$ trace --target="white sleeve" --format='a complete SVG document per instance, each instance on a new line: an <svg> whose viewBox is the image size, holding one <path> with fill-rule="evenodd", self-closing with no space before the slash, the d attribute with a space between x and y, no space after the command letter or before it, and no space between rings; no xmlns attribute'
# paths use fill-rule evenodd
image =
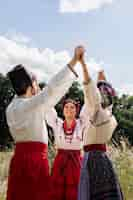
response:
<svg viewBox="0 0 133 200"><path fill-rule="evenodd" d="M90 115L88 107L86 104L84 104L80 112L79 119L80 119L82 124L84 127L88 124L90 119Z"/></svg>
<svg viewBox="0 0 133 200"><path fill-rule="evenodd" d="M97 109L98 111L101 104L101 96L99 91L96 85L91 79L88 84L84 84L84 92L85 102L86 108L87 106L90 114L90 116L94 116L97 111Z"/></svg>
<svg viewBox="0 0 133 200"><path fill-rule="evenodd" d="M51 126L54 130L56 127L56 126L58 119L57 113L55 109L53 108L48 112L46 113L45 117L46 121L50 127Z"/></svg>
<svg viewBox="0 0 133 200"><path fill-rule="evenodd" d="M104 108L106 109L102 108L101 103L101 96L99 90L92 80L86 85L84 85L85 104L86 114L84 114L86 118L87 114L90 116L90 120L97 126L103 125L102 124L107 122L111 119L112 115L112 107Z"/></svg>
<svg viewBox="0 0 133 200"><path fill-rule="evenodd" d="M44 111L45 112L46 112L56 105L61 98L67 91L72 84L76 77L72 71L67 66L64 68L52 78L46 87L38 94L37 95L30 98L26 98L24 102L23 100L18 107L19 111L23 113L29 112L38 107L43 105Z"/></svg>
<svg viewBox="0 0 133 200"><path fill-rule="evenodd" d="M88 106L88 108L90 115L90 123L91 121L90 129L88 129L87 133L91 135L90 131L91 132L92 131L93 136L95 132L96 135L95 142L107 142L111 137L117 125L117 122L115 118L112 114L112 110L111 107L106 108L102 108L101 103L101 98L100 93L98 89L94 84L91 80L91 82L84 86L85 102L86 106Z"/></svg>

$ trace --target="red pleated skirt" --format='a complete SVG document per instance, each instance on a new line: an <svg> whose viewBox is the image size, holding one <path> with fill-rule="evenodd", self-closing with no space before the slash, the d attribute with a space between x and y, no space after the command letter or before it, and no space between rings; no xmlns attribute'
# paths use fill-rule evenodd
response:
<svg viewBox="0 0 133 200"><path fill-rule="evenodd" d="M17 143L16 146L14 155L11 161L9 173L8 184L7 196L7 200L49 200L49 194L50 190L49 189L50 185L49 166L47 156L47 145L39 142L27 142L23 143Z"/></svg>
<svg viewBox="0 0 133 200"><path fill-rule="evenodd" d="M64 150L60 149L57 154L56 158L55 158L52 171L51 182L51 200L77 200L78 189L79 179L80 177L81 161L82 160L81 155L79 150Z"/></svg>

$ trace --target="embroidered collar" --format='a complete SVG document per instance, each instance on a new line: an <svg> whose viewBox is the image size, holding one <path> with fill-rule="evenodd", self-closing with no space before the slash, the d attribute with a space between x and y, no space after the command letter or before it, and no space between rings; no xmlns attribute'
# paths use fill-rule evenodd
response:
<svg viewBox="0 0 133 200"><path fill-rule="evenodd" d="M72 135L75 129L76 125L76 120L73 120L71 124L71 128L70 126L68 129L66 120L64 120L63 125L64 133L67 135Z"/></svg>

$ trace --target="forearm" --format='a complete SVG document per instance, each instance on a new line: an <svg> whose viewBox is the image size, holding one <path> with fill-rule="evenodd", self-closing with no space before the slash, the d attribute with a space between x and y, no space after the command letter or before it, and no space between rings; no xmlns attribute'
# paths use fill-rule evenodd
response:
<svg viewBox="0 0 133 200"><path fill-rule="evenodd" d="M55 106L61 98L63 96L64 96L67 91L72 84L75 79L76 81L76 77L78 77L77 73L75 72L74 67L81 56L84 50L83 51L83 47L79 46L76 49L75 47L74 55L72 59L64 69L63 69L53 77L43 91L31 98L27 101L23 103L20 110L29 111L36 108L37 107L43 105L45 111L48 111L50 108Z"/></svg>
<svg viewBox="0 0 133 200"><path fill-rule="evenodd" d="M100 94L97 87L96 86L91 79L90 73L89 72L87 68L87 66L84 61L82 61L82 65L83 77L84 83L83 81L84 87L84 92L85 100L85 104L88 106L91 113L92 116L98 108L100 104Z"/></svg>
<svg viewBox="0 0 133 200"><path fill-rule="evenodd" d="M55 106L58 102L65 94L71 86L74 80L75 81L77 77L75 74L76 72L75 73L71 70L69 66L68 66L66 67L61 71L49 82L47 90L47 99L46 101L44 100L47 105L47 107L49 107L50 108Z"/></svg>
<svg viewBox="0 0 133 200"><path fill-rule="evenodd" d="M93 111L94 113L96 108L97 109L96 107L99 103L99 99L98 90L97 88L91 79L91 77L86 64L85 63L83 59L81 62L83 74L83 78L84 90L85 103L86 105L89 109L92 115Z"/></svg>
<svg viewBox="0 0 133 200"><path fill-rule="evenodd" d="M101 97L98 89L93 81L92 80L87 83L84 83L84 89L85 103L88 107L90 112L91 112L90 114L91 116L95 114L95 111L96 113L98 109L99 109L101 101Z"/></svg>
<svg viewBox="0 0 133 200"><path fill-rule="evenodd" d="M97 81L99 81L106 80L106 79L105 75L104 70L100 70L98 73L98 76Z"/></svg>
<svg viewBox="0 0 133 200"><path fill-rule="evenodd" d="M84 63L82 63L82 65L83 77L84 83L88 83L91 79L90 73L88 72L87 65Z"/></svg>

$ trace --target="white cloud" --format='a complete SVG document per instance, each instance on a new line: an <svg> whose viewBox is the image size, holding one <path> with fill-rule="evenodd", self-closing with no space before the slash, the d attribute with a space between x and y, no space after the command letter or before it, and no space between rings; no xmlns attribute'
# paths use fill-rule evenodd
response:
<svg viewBox="0 0 133 200"><path fill-rule="evenodd" d="M36 74L38 79L42 81L42 80L46 82L66 64L70 59L71 58L68 51L65 50L63 51L56 52L51 49L47 48L40 50L39 48L35 47L36 48L30 47L29 43L24 44L24 43L14 41L4 36L0 36L0 73L6 74L12 67L18 64L22 64L25 65L28 69ZM92 75L94 79L95 78L99 69L104 68L104 63L102 62L97 63L94 58L90 58L87 62L87 64ZM118 92L120 95L124 93L124 94L128 94L133 95L133 84L125 84L118 88ZM77 66L76 69L77 70L79 75L80 75L80 80L82 80L82 71L80 66Z"/></svg>
<svg viewBox="0 0 133 200"><path fill-rule="evenodd" d="M40 50L40 49L36 47L34 48L29 45L29 43L27 44L21 42L24 40L17 42L4 36L0 36L0 73L6 74L12 67L18 64L22 64L27 67L30 71L34 72L40 80L43 80L47 81L64 66L68 61L69 63L70 57L69 52L65 50L57 52L56 52L51 49L47 48ZM98 71L98 70L100 66L99 64L94 61L96 60L92 58L87 62L93 74ZM81 77L82 71L81 73L81 68L77 66L77 70Z"/></svg>
<svg viewBox="0 0 133 200"><path fill-rule="evenodd" d="M31 39L23 34L21 33L19 33L14 30L11 30L7 32L5 36L6 37L11 40L18 43L27 44L31 42Z"/></svg>
<svg viewBox="0 0 133 200"><path fill-rule="evenodd" d="M67 63L70 58L69 59L69 54L67 51L55 52L53 50L46 48L41 50L38 48L33 48L26 44L21 43L21 41L17 42L6 37L4 36L0 36L0 73L6 74L8 70L9 70L15 65L20 64L20 63L24 65L30 70L34 72L38 77L40 80L44 80L46 81L62 67Z"/></svg>
<svg viewBox="0 0 133 200"><path fill-rule="evenodd" d="M76 12L88 12L88 11L97 9L105 5L110 4L114 1L112 0L60 0L60 12L64 13L73 12L71 13Z"/></svg>

